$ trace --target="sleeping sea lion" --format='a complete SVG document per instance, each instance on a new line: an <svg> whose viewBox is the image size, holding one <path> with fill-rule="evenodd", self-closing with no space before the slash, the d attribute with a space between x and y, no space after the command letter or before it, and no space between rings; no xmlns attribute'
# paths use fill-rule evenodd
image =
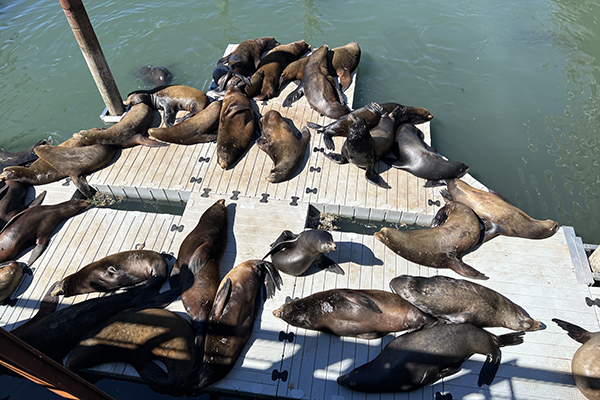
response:
<svg viewBox="0 0 600 400"><path fill-rule="evenodd" d="M23 269L19 263L13 260L1 263L0 264L0 304L4 304L6 300L8 300L10 296L15 290L18 286L24 274Z"/></svg>
<svg viewBox="0 0 600 400"><path fill-rule="evenodd" d="M417 329L424 325L435 323L436 319L420 310L396 294L378 290L334 289L315 293L304 298L293 300L280 306L277 310L273 311L273 315L296 327L324 332L340 336L358 337L364 339L373 339L381 337L393 332Z"/></svg>
<svg viewBox="0 0 600 400"><path fill-rule="evenodd" d="M199 373L198 389L202 389L225 377L233 367L243 350L252 332L254 322L264 300L271 298L281 286L283 282L278 272L270 262L259 260L250 260L242 263L233 268L223 279L220 285L209 317L204 356L204 362ZM263 285L266 296L262 300Z"/></svg>
<svg viewBox="0 0 600 400"><path fill-rule="evenodd" d="M460 371L462 363L474 354L481 354L487 357L479 375L478 384L479 388L484 384L491 385L501 362L500 347L517 345L523 342L524 332L515 332L499 336L490 333L482 329L469 324L439 324L428 328L404 334L391 341L375 359L337 378L337 383L350 389L365 392L406 392L416 390L440 379L454 374Z"/></svg>
<svg viewBox="0 0 600 400"><path fill-rule="evenodd" d="M45 190L41 192L38 196L27 205L24 202L30 185L24 183L11 180L4 180L4 186L0 191L0 229L5 226L8 221L27 208L30 208L42 204L46 194Z"/></svg>
<svg viewBox="0 0 600 400"><path fill-rule="evenodd" d="M151 138L155 138L165 142L186 145L190 145L210 142L216 140L220 113L222 104L221 100L216 100L192 117L185 120L170 127L149 128L148 133Z"/></svg>
<svg viewBox="0 0 600 400"><path fill-rule="evenodd" d="M258 138L256 142L259 148L269 155L274 164L274 166L265 180L275 183L286 181L298 170L306 152L306 147L310 139L310 134L306 126L302 131L301 138L297 137L291 125L284 119L278 111L274 110L270 110L260 119L259 124L262 132L262 136Z"/></svg>
<svg viewBox="0 0 600 400"><path fill-rule="evenodd" d="M62 295L66 297L84 293L112 291L124 287L136 285L146 281L146 287L159 287L166 281L168 266L166 260L160 253L149 250L132 250L112 254L89 264L59 281L52 292L54 296Z"/></svg>
<svg viewBox="0 0 600 400"><path fill-rule="evenodd" d="M49 137L48 139L35 142L33 145L26 150L17 152L9 152L4 150L0 150L0 171L7 167L11 166L22 165L26 164L37 159L37 155L34 153L34 149L38 146L52 144L52 139Z"/></svg>
<svg viewBox="0 0 600 400"><path fill-rule="evenodd" d="M140 90L129 93L125 104L129 106L135 106L143 103L155 110L163 110L165 126L169 127L174 125L177 112L182 110L189 111L184 118L188 118L198 113L209 105L210 101L206 94L200 90L189 86L181 85L174 85L170 86L160 86L150 90ZM153 120L153 113L151 113L151 117L149 122L144 131L146 132Z"/></svg>
<svg viewBox="0 0 600 400"><path fill-rule="evenodd" d="M288 230L283 231L282 233L271 246L270 250L263 258L270 256L273 263L278 270L290 275L298 276L304 273L311 265L316 264L321 268L337 274L345 275L343 269L324 254L337 248L332 236L329 232L318 229L304 230L299 234L295 234Z"/></svg>
<svg viewBox="0 0 600 400"><path fill-rule="evenodd" d="M552 220L538 220L533 218L507 201L497 193L492 191L488 192L474 188L459 179L447 179L447 190L440 191L445 198L460 202L469 206L483 220L485 227L484 243L498 235L518 237L532 239L543 239L552 236L558 229L558 223Z"/></svg>
<svg viewBox="0 0 600 400"><path fill-rule="evenodd" d="M444 276L422 277L402 275L390 280L390 289L421 310L445 322L452 323L469 323L481 328L486 327L503 327L517 331L534 331L542 328L542 324L528 316L525 310L496 291L473 282Z"/></svg>
<svg viewBox="0 0 600 400"><path fill-rule="evenodd" d="M385 227L373 235L397 254L409 261L432 268L448 268L463 276L476 279L489 279L484 275L462 261L462 256L480 243L482 236L482 231L479 220L473 211L462 203L450 202L439 210L434 220L433 228L404 231Z"/></svg>

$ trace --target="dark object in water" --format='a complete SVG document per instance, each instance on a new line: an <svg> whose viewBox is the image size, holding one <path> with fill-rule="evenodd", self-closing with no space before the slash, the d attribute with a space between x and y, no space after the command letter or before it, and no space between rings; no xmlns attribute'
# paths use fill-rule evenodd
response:
<svg viewBox="0 0 600 400"><path fill-rule="evenodd" d="M171 72L167 68L159 66L143 66L135 71L134 74L137 77L143 79L144 84L149 86L154 85L154 86L169 85L171 82L173 77Z"/></svg>
<svg viewBox="0 0 600 400"><path fill-rule="evenodd" d="M35 160L39 157L34 152L35 147L42 145L52 144L52 139L48 137L48 139L35 142L31 147L26 150L18 152L9 152L4 150L0 150L0 171L6 167L13 166L23 165Z"/></svg>

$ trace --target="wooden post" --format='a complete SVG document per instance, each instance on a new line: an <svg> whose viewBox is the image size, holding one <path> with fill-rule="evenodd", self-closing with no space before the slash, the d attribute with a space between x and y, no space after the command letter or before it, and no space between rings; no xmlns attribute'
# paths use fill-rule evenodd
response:
<svg viewBox="0 0 600 400"><path fill-rule="evenodd" d="M122 115L125 110L122 99L102 50L83 4L81 0L59 0L82 52L110 115L117 116Z"/></svg>

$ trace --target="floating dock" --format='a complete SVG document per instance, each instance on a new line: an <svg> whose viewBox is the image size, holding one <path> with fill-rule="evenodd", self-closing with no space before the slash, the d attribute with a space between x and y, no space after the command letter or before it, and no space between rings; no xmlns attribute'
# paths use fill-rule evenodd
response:
<svg viewBox="0 0 600 400"><path fill-rule="evenodd" d="M485 357L474 356L464 363L461 372L419 390L408 393L367 394L348 390L335 382L337 377L373 359L396 336L391 334L376 340L344 338L293 327L274 317L271 313L287 300L334 288L373 289L390 290L388 284L393 277L403 274L430 276L439 274L460 277L451 271L418 266L399 257L372 236L348 232L332 232L339 249L328 255L346 271L344 276L311 268L307 276L295 277L282 274L284 283L281 291L265 303L242 355L228 376L206 390L227 395L241 395L246 397L324 400L434 399L437 394L451 393L454 399L585 399L574 385L570 370L571 358L579 345L550 319L561 318L595 332L600 330L598 309L586 305L585 298L600 296L600 290L594 287L583 246L571 227L562 227L549 239L533 240L499 236L464 257L464 261L490 277L482 284L499 292L523 307L531 316L545 324L543 331L525 333L523 345L502 348L502 363L491 386L477 387L477 378ZM36 312L41 299L52 283L93 261L117 252L129 250L142 243L149 249L176 256L181 243L196 225L202 213L219 199L224 198L229 211L228 245L221 266L221 277L237 264L249 259L261 259L269 250L269 245L286 229L298 233L305 229L309 208L374 221L429 224L443 203L438 189L424 188L424 180L379 163L377 170L392 188L386 190L367 183L363 171L351 164L337 165L324 157L322 136L313 132L301 170L288 182L273 184L264 180L272 166L271 159L254 144L233 169L223 170L216 164L215 143L184 146L172 144L163 148L136 147L123 150L118 158L107 167L88 176L88 181L101 192L136 200L161 200L185 206L182 214L117 210L110 208L92 208L64 222L55 232L46 251L32 266L34 276L25 276L16 293L17 306L0 306L0 326L10 330L31 318ZM300 131L307 121L325 124L331 121L313 111L304 98L289 108L282 107L283 98L296 86L291 82L278 98L257 105L261 115L275 108ZM46 205L69 200L75 193L74 186L65 180L37 187L35 191L47 190ZM126 363L111 363L93 369L99 374L125 380L139 380L136 371ZM60 308L99 295L91 294L61 299ZM187 317L179 299L167 308ZM463 180L479 188L484 187L468 175ZM345 92L351 105L355 83ZM420 126L430 141L429 122ZM335 138L337 152L344 138ZM489 329L496 334L508 333L503 329ZM27 251L18 261L27 262L29 255Z"/></svg>

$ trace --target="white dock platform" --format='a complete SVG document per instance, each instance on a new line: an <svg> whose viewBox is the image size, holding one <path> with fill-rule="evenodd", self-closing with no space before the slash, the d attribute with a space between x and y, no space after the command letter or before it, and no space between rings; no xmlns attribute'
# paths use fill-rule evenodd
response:
<svg viewBox="0 0 600 400"><path fill-rule="evenodd" d="M599 310L586 306L585 297L600 297L600 289L578 281L573 260L577 251L572 228L562 227L553 237L542 240L497 237L463 258L466 262L490 277L483 284L501 293L521 306L534 318L545 324L545 329L525 334L523 345L502 348L502 362L492 386L479 388L476 382L484 357L474 356L465 363L461 372L422 389L410 393L372 394L353 392L337 384L336 377L374 358L395 335L375 340L343 338L293 327L274 317L272 312L287 300L334 288L389 289L388 284L393 277L403 274L430 276L441 274L457 277L452 271L427 268L405 261L371 236L345 232L332 232L339 249L328 255L346 271L344 276L313 269L309 275L298 278L282 274L284 285L274 298L266 301L242 356L228 376L210 387L208 391L252 397L322 400L369 400L434 399L436 393L451 393L454 399L583 399L570 374L570 360L579 345L550 319L561 318L595 332L600 330ZM218 199L224 198L229 211L228 243L221 267L222 277L237 264L249 259L260 259L268 252L270 244L286 229L297 233L304 230L309 204L323 211L379 220L428 223L443 203L438 189L423 189L424 181L401 171L379 166L382 177L393 187L389 191L370 185L355 165L335 165L323 156L320 135L313 135L301 172L283 184L270 184L264 178L272 166L271 160L255 144L232 170L223 171L215 162L215 143L190 146L171 145L163 148L136 147L122 151L121 158L87 178L99 190L121 196L186 202L183 215L92 208L68 220L56 230L46 251L33 265L34 277L26 276L17 291L18 301L16 307L0 306L0 325L9 331L34 315L44 294L53 282L89 263L110 254L131 249L143 242L146 248L176 256L181 242L196 225L203 212ZM281 109L281 100L291 89L289 85L281 96L259 107L262 113L271 108L278 109L300 129L308 121L327 123L303 102L289 109ZM37 189L49 191L45 205L68 200L76 189L63 180ZM94 369L104 375L129 380L139 380L136 371L128 365L112 363ZM98 294L61 299L61 308ZM168 308L186 317L182 303L178 300ZM429 138L429 123L421 127ZM335 138L338 151L344 139ZM492 329L495 334L508 333L502 329ZM18 261L26 262L29 256L27 252ZM468 175L466 179L472 185L478 184Z"/></svg>

